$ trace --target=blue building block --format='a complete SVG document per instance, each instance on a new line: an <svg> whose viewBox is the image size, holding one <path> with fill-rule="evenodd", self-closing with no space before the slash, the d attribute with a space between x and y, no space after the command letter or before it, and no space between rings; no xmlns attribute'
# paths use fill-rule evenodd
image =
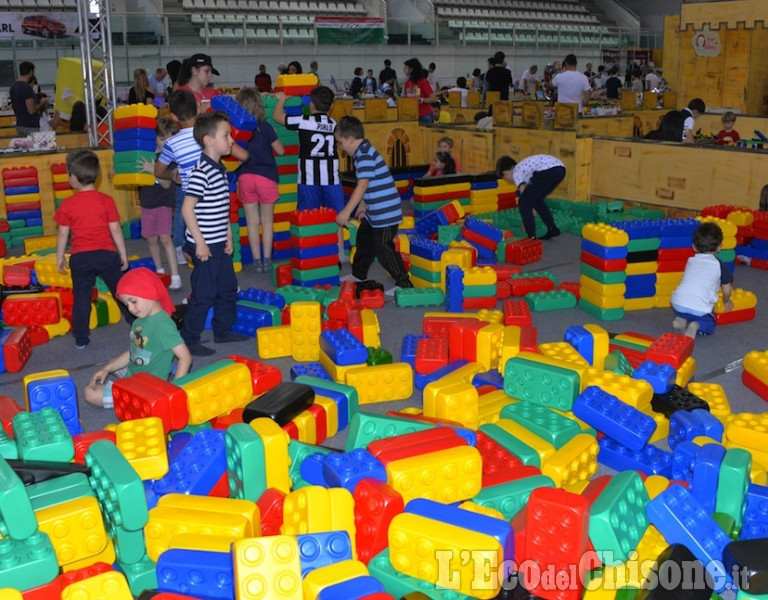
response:
<svg viewBox="0 0 768 600"><path fill-rule="evenodd" d="M384 465L367 450L361 448L339 454L330 454L325 457L323 467L323 476L327 487L343 487L352 493L357 484L364 478L376 479L386 483L387 475Z"/></svg>
<svg viewBox="0 0 768 600"><path fill-rule="evenodd" d="M221 110L227 113L230 119L232 125L238 129L246 131L253 131L256 126L256 119L230 96L223 95L211 98L211 108L214 110Z"/></svg>
<svg viewBox="0 0 768 600"><path fill-rule="evenodd" d="M290 248L290 258L306 259L322 257L331 255L338 254L338 245L334 244L332 245L327 245L308 248Z"/></svg>
<svg viewBox="0 0 768 600"><path fill-rule="evenodd" d="M349 534L345 531L331 531L322 533L302 534L296 536L299 548L302 578L315 569L345 560L352 560L352 546Z"/></svg>
<svg viewBox="0 0 768 600"><path fill-rule="evenodd" d="M307 444L294 440L289 440L288 452L290 460L289 473L292 483L292 487L294 490L300 487L305 487L313 484L306 480L302 475L301 471L308 459L315 454L319 455L319 459L312 459L319 462L320 473L318 483L313 485L322 485L322 459L326 454L330 454L332 451L326 448L319 446ZM313 462L307 465L308 473L311 473L315 463Z"/></svg>
<svg viewBox="0 0 768 600"><path fill-rule="evenodd" d="M334 584L322 589L316 597L316 600L351 600L362 599L374 594L385 592L384 586L379 580L372 576L360 576Z"/></svg>
<svg viewBox="0 0 768 600"><path fill-rule="evenodd" d="M690 248L692 241L692 234L691 236L673 237L662 237L660 240L660 249L675 249Z"/></svg>
<svg viewBox="0 0 768 600"><path fill-rule="evenodd" d="M582 250L599 258L609 260L626 258L628 253L627 247L625 246L606 247L590 240L582 239Z"/></svg>
<svg viewBox="0 0 768 600"><path fill-rule="evenodd" d="M49 407L59 412L70 435L76 435L82 433L82 429L79 419L79 414L77 398L77 392L72 376L59 376L30 382L27 386L27 393L29 401L29 411L36 411L45 407Z"/></svg>
<svg viewBox="0 0 768 600"><path fill-rule="evenodd" d="M476 266L491 266L497 264L497 260L496 260L495 256L479 256L476 262Z"/></svg>
<svg viewBox="0 0 768 600"><path fill-rule="evenodd" d="M659 494L646 505L646 513L650 521L659 531L669 544L682 544L689 548L696 558L702 562L715 581L715 591L720 592L726 588L727 583L732 583L731 574L725 570L722 562L723 552L726 546L731 540L704 508L682 485L673 484Z"/></svg>
<svg viewBox="0 0 768 600"><path fill-rule="evenodd" d="M292 366L290 370L290 380L293 381L300 376L311 376L316 377L330 381L334 381L320 362L312 362L310 363L299 363Z"/></svg>
<svg viewBox="0 0 768 600"><path fill-rule="evenodd" d="M245 290L238 291L237 300L246 300L263 304L276 307L281 310L286 307L286 302L284 298L275 292L258 289L252 287Z"/></svg>
<svg viewBox="0 0 768 600"><path fill-rule="evenodd" d="M755 484L750 484L745 499L745 507L744 522L739 535L739 539L744 540L751 539L764 538L768 537L768 487Z"/></svg>
<svg viewBox="0 0 768 600"><path fill-rule="evenodd" d="M4 192L6 196L20 195L24 194L35 193L39 193L40 189L38 185L29 185L27 186L14 186L4 187Z"/></svg>
<svg viewBox="0 0 768 600"><path fill-rule="evenodd" d="M694 409L691 413L703 424L704 430L704 435L718 441L722 441L724 434L724 424L707 410L701 409Z"/></svg>
<svg viewBox="0 0 768 600"><path fill-rule="evenodd" d="M9 212L8 216L10 220L23 220L27 221L30 219L40 218L42 216L42 212L39 210L25 210L21 211L17 211ZM28 222L26 226L31 226Z"/></svg>
<svg viewBox="0 0 768 600"><path fill-rule="evenodd" d="M440 260L442 253L448 250L448 246L427 240L419 239L410 239L410 254L424 258L428 260L435 261Z"/></svg>
<svg viewBox="0 0 768 600"><path fill-rule="evenodd" d="M564 341L574 347L581 357L585 359L590 365L594 364L594 339L591 333L582 326L576 325L567 328L564 334Z"/></svg>
<svg viewBox="0 0 768 600"><path fill-rule="evenodd" d="M672 473L672 455L650 444L638 451L634 451L606 436L598 440L599 449L598 458L599 463L619 471L631 469L651 475L662 475L669 478Z"/></svg>
<svg viewBox="0 0 768 600"><path fill-rule="evenodd" d="M693 470L698 452L700 446L690 441L683 441L677 444L672 454L672 479L691 483L693 476Z"/></svg>
<svg viewBox="0 0 768 600"><path fill-rule="evenodd" d="M169 463L169 472L162 478L155 481L154 490L160 496L171 493L198 495L207 495L227 470L226 457L225 430L207 429L197 432L181 451L173 462Z"/></svg>
<svg viewBox="0 0 768 600"><path fill-rule="evenodd" d="M464 288L463 281L464 272L461 268L455 265L448 265L445 270L445 290L446 312L463 312L463 292Z"/></svg>
<svg viewBox="0 0 768 600"><path fill-rule="evenodd" d="M154 485L154 481L148 480L143 482L147 507L150 510L155 507L156 507L159 499L159 496L155 493L153 485Z"/></svg>
<svg viewBox="0 0 768 600"><path fill-rule="evenodd" d="M677 372L671 365L656 363L652 361L646 361L638 366L632 375L633 378L646 381L652 386L654 393L659 394L665 394L669 392L675 384Z"/></svg>
<svg viewBox="0 0 768 600"><path fill-rule="evenodd" d="M691 240L694 232L700 223L697 219L691 218L679 218L675 219L661 219L659 235L661 238L678 237L687 237Z"/></svg>
<svg viewBox="0 0 768 600"><path fill-rule="evenodd" d="M154 272L156 271L156 266L153 259L151 257L147 258L142 258L136 259L129 261L129 268L133 269L134 268L144 267Z"/></svg>
<svg viewBox="0 0 768 600"><path fill-rule="evenodd" d="M573 404L573 411L574 415L601 432L630 449L636 451L640 451L645 447L656 428L656 424L653 418L643 413L596 386L589 386L577 397Z"/></svg>
<svg viewBox="0 0 768 600"><path fill-rule="evenodd" d="M715 512L716 497L720 467L727 450L719 444L707 444L699 448L693 470L692 482L690 486L690 493L704 508L710 514Z"/></svg>
<svg viewBox="0 0 768 600"><path fill-rule="evenodd" d="M329 330L323 331L320 335L319 344L321 349L331 360L335 364L341 366L346 366L358 364L363 364L367 362L368 354L367 350L364 344L347 329L342 328L337 330Z"/></svg>
<svg viewBox="0 0 768 600"><path fill-rule="evenodd" d="M423 389L427 385L455 371L469 362L463 359L458 360L452 361L429 374L424 375L416 374L419 375L417 389Z"/></svg>
<svg viewBox="0 0 768 600"><path fill-rule="evenodd" d="M468 529L492 537L498 541L502 548L504 560L513 560L515 548L515 535L511 525L505 521L485 515L464 510L454 505L448 505L427 499L420 498L409 501L403 512L419 515L440 522Z"/></svg>
<svg viewBox="0 0 768 600"><path fill-rule="evenodd" d="M41 217L37 217L31 218L29 217L25 219L25 226L27 227L42 226L42 219Z"/></svg>
<svg viewBox="0 0 768 600"><path fill-rule="evenodd" d="M248 305L249 301L241 301L236 304L236 319L231 328L232 332L254 337L258 328L273 326L273 321L271 313Z"/></svg>
<svg viewBox="0 0 768 600"><path fill-rule="evenodd" d="M6 372L6 369L2 350L2 346L11 334L14 329L5 329L0 331L0 373Z"/></svg>
<svg viewBox="0 0 768 600"><path fill-rule="evenodd" d="M113 149L115 154L122 152L134 151L138 150L142 151L153 152L156 150L156 142L154 138L150 140L131 138L132 139L118 140L113 140Z"/></svg>
<svg viewBox="0 0 768 600"><path fill-rule="evenodd" d="M468 229L490 240L499 243L503 238L503 233L500 229L489 223L483 221L472 216L467 216L464 221L464 226Z"/></svg>
<svg viewBox="0 0 768 600"><path fill-rule="evenodd" d="M170 549L165 551L158 557L157 568L158 590L214 600L235 600L234 581L234 569L231 554L227 552L219 552L179 549Z"/></svg>
<svg viewBox="0 0 768 600"><path fill-rule="evenodd" d="M661 220L655 219L640 219L642 220L615 222L612 222L611 225L626 232L628 235L629 239L643 239L660 237L661 227Z"/></svg>
<svg viewBox="0 0 768 600"><path fill-rule="evenodd" d="M416 224L416 229L417 233L421 238L426 239L437 233L440 226L448 224L448 220L442 209L437 209L422 217Z"/></svg>
<svg viewBox="0 0 768 600"><path fill-rule="evenodd" d="M403 338L401 347L400 362L405 362L411 365L411 367L415 369L415 359L418 341L429 336L423 335L406 334Z"/></svg>
<svg viewBox="0 0 768 600"><path fill-rule="evenodd" d="M477 374L473 377L472 384L473 386L478 387L485 385L490 385L495 387L498 389L503 389L503 376L496 370L491 370L486 372Z"/></svg>
<svg viewBox="0 0 768 600"><path fill-rule="evenodd" d="M299 469L300 474L303 479L312 485L325 486L325 481L323 473L323 467L326 454L317 452L306 457L301 463Z"/></svg>
<svg viewBox="0 0 768 600"><path fill-rule="evenodd" d="M453 429L455 433L465 441L469 446L476 447L477 443L477 437L476 432L470 429L442 423L437 424L438 427L449 427Z"/></svg>
<svg viewBox="0 0 768 600"><path fill-rule="evenodd" d="M489 261L493 260L495 264L495 250L486 247L471 240L465 239L463 240L468 243L477 251L478 257L478 265L480 265L480 258L484 261Z"/></svg>
<svg viewBox="0 0 768 600"><path fill-rule="evenodd" d="M706 436L710 437L716 441L721 441L724 433L724 427L717 418L708 411L703 409L696 409L690 412L682 410L675 411L670 418L669 438L668 439L670 448L674 449L681 441L691 440L699 436Z"/></svg>
<svg viewBox="0 0 768 600"><path fill-rule="evenodd" d="M180 431L171 437L167 444L167 454L169 463L176 459L178 455L192 438L194 434L184 431Z"/></svg>
<svg viewBox="0 0 768 600"><path fill-rule="evenodd" d="M134 127L128 128L113 131L113 139L117 141L136 139L152 140L154 142L157 136L155 129L143 127Z"/></svg>

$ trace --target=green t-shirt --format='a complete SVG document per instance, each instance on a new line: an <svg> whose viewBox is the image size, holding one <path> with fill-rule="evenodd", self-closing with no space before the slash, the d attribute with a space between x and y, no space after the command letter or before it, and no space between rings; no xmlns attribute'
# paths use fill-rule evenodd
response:
<svg viewBox="0 0 768 600"><path fill-rule="evenodd" d="M140 318L133 322L130 334L130 357L127 369L127 376L142 372L146 372L166 380L170 374L174 357L172 348L184 343L175 324L165 311L161 311L144 319Z"/></svg>

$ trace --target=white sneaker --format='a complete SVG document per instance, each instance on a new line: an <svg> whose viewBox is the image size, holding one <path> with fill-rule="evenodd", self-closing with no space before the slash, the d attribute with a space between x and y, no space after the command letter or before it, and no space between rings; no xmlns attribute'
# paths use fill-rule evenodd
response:
<svg viewBox="0 0 768 600"><path fill-rule="evenodd" d="M399 286L395 286L391 288L384 291L384 294L387 296L394 297L397 290L403 289Z"/></svg>
<svg viewBox="0 0 768 600"><path fill-rule="evenodd" d="M363 281L352 274L348 274L340 278L340 281L344 282L347 281L359 282Z"/></svg>
<svg viewBox="0 0 768 600"><path fill-rule="evenodd" d="M156 268L156 273L159 274L165 274L165 272L164 268Z"/></svg>
<svg viewBox="0 0 768 600"><path fill-rule="evenodd" d="M748 266L752 265L751 264L751 257L742 255L736 255L736 259L737 259Z"/></svg>
<svg viewBox="0 0 768 600"><path fill-rule="evenodd" d="M171 282L169 286L167 287L171 290L177 290L182 288L182 283L181 279L179 275L174 275L176 276L171 276Z"/></svg>
<svg viewBox="0 0 768 600"><path fill-rule="evenodd" d="M179 265L183 265L187 264L187 261L183 254L182 247L178 246L180 247L176 247L176 252L177 262Z"/></svg>

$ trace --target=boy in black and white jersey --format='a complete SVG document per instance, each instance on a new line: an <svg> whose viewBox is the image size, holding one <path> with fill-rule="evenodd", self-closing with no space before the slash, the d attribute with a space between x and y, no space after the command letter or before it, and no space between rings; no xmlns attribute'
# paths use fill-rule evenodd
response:
<svg viewBox="0 0 768 600"><path fill-rule="evenodd" d="M274 121L298 132L299 138L298 184L297 191L297 210L307 210L322 207L330 208L339 213L344 209L345 204L339 174L339 160L334 133L337 122L327 115L334 101L333 91L325 86L318 86L310 93L310 115L286 115L284 107L288 97L282 92L276 93L277 103L273 112ZM348 262L343 251L343 236L340 228L339 233L339 256L341 262Z"/></svg>

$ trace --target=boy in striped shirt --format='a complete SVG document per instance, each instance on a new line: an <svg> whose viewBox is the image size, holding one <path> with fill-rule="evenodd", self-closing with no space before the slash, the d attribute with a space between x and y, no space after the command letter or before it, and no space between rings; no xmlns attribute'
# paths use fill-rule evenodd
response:
<svg viewBox="0 0 768 600"><path fill-rule="evenodd" d="M355 117L346 116L341 119L336 127L335 138L342 150L352 157L357 183L345 207L337 216L337 224L344 226L354 211L360 223L357 235L355 256L352 265L352 280L362 281L367 278L369 268L376 257L395 282L397 286L384 293L392 296L398 288L413 288L400 254L395 250L394 239L403 217L400 196L390 171L381 156L365 137L362 123Z"/></svg>
<svg viewBox="0 0 768 600"><path fill-rule="evenodd" d="M201 344L200 338L209 308L213 307L213 339L216 344L248 340L249 337L229 331L236 320L237 281L232 260L233 238L229 222L229 187L226 169L220 159L231 153L233 145L229 117L220 110L199 115L194 125L194 138L202 148L200 158L190 174L182 208L182 213L186 227L184 251L192 257L194 267L191 277L191 292L181 332L181 335L193 356L208 356L214 354L214 350Z"/></svg>

